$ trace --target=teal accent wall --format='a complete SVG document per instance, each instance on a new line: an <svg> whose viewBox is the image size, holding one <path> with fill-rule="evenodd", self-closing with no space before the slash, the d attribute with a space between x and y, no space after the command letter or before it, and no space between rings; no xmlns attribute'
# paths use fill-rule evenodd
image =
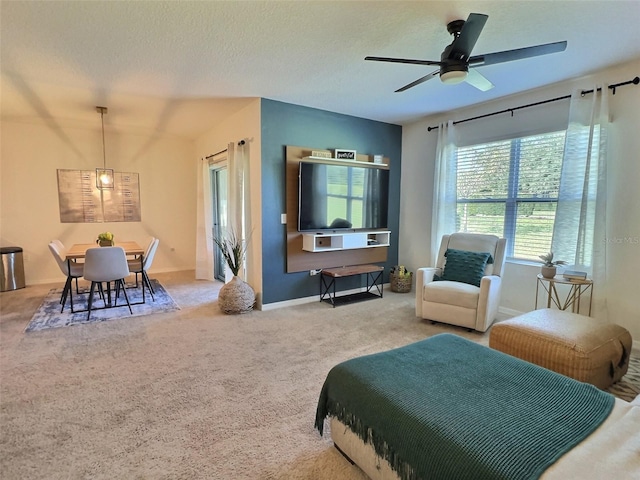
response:
<svg viewBox="0 0 640 480"><path fill-rule="evenodd" d="M320 276L310 276L308 272L287 273L286 226L280 223L281 214L286 212L286 162L285 151L287 145L324 149L344 148L370 155L381 153L390 158L391 164L390 175L389 228L391 232L391 245L389 249L384 278L387 283L390 268L398 263L398 242L400 195L402 126L396 125L265 99L261 100L262 217L263 304L272 303L318 295L320 291ZM347 290L362 285L359 278L347 278L338 285L338 290Z"/></svg>

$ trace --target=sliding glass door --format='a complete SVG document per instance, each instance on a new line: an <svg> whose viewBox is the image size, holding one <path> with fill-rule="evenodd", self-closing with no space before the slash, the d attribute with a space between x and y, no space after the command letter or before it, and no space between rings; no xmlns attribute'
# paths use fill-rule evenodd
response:
<svg viewBox="0 0 640 480"><path fill-rule="evenodd" d="M211 169L211 175L213 215L212 223L213 227L213 236L218 237L226 231L228 225L227 208L227 168L225 164ZM214 277L218 280L225 282L226 263L219 247L214 244Z"/></svg>

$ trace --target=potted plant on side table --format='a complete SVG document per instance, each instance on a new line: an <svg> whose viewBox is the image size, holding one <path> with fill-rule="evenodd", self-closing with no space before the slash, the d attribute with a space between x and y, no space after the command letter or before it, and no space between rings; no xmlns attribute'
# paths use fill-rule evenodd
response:
<svg viewBox="0 0 640 480"><path fill-rule="evenodd" d="M246 253L247 244L238 236L233 229L227 232L213 237L215 244L219 247L226 262L233 275L232 280L226 283L220 290L218 297L218 303L221 310L227 314L240 314L252 311L255 303L255 293L252 287L238 276L243 261Z"/></svg>
<svg viewBox="0 0 640 480"><path fill-rule="evenodd" d="M554 278L557 272L557 265L566 265L566 262L562 260L553 260L554 255L552 251L547 253L539 256L543 264L541 268L541 273L544 278L550 279Z"/></svg>

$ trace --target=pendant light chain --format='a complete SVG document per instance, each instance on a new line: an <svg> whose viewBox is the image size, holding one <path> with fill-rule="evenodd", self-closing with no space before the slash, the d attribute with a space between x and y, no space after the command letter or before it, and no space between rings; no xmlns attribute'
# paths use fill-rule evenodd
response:
<svg viewBox="0 0 640 480"><path fill-rule="evenodd" d="M104 114L106 110L106 107L97 107L100 111L101 115L102 131L103 155L103 168L106 169L106 147L105 143L104 122Z"/></svg>

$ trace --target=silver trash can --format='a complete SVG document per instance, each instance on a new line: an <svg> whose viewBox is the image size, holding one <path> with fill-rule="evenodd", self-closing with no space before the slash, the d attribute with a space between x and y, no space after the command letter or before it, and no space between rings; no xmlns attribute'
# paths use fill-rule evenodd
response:
<svg viewBox="0 0 640 480"><path fill-rule="evenodd" d="M25 280L23 258L23 248L13 246L11 247L0 247L1 266L0 277L0 292L19 289L25 287Z"/></svg>

